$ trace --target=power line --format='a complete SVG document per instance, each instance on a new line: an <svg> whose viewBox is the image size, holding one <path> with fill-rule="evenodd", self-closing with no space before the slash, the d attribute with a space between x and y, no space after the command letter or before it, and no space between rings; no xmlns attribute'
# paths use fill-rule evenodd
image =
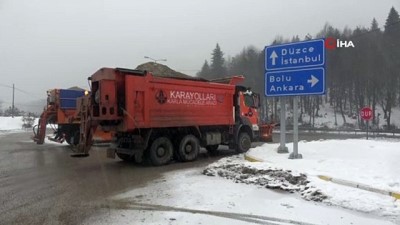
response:
<svg viewBox="0 0 400 225"><path fill-rule="evenodd" d="M8 85L2 84L0 82L0 86L6 87L9 88L13 88L13 87Z"/></svg>
<svg viewBox="0 0 400 225"><path fill-rule="evenodd" d="M42 104L37 104L21 103L15 103L15 106L23 106L34 107L45 106L46 103ZM3 101L0 103L5 104L10 104L13 102L7 101Z"/></svg>
<svg viewBox="0 0 400 225"><path fill-rule="evenodd" d="M41 100L44 98L40 98L34 94L28 92L24 90L20 89L19 88L4 84L0 83L0 86L6 87L8 88L17 90L19 92L29 96L35 98L39 100Z"/></svg>

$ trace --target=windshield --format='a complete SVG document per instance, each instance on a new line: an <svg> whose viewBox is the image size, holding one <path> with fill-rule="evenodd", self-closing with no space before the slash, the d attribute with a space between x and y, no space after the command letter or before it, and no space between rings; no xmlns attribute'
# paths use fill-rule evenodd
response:
<svg viewBox="0 0 400 225"><path fill-rule="evenodd" d="M247 107L255 107L253 96L248 94L244 94L244 102Z"/></svg>

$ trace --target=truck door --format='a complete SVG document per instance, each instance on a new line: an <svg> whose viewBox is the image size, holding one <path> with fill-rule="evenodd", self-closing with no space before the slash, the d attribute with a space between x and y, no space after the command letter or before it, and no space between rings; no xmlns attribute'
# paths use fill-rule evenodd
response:
<svg viewBox="0 0 400 225"><path fill-rule="evenodd" d="M250 122L252 130L255 131L259 130L258 129L258 114L257 107L254 96L251 92L239 92L239 97L240 115L241 117Z"/></svg>

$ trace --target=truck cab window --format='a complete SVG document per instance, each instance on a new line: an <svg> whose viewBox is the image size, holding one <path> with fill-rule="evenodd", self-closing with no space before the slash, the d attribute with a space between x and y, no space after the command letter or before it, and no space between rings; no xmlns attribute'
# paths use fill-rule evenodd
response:
<svg viewBox="0 0 400 225"><path fill-rule="evenodd" d="M247 107L254 107L254 101L253 96L246 94L244 94L244 102Z"/></svg>

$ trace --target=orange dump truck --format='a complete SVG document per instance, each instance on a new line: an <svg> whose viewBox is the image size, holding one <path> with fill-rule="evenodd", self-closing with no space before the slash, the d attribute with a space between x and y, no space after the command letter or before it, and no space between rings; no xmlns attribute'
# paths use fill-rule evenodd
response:
<svg viewBox="0 0 400 225"><path fill-rule="evenodd" d="M94 132L99 129L113 132L114 136L106 155L114 159L115 155L124 160L140 162L145 157L154 165L162 165L167 163L174 157L181 161L191 161L197 158L201 146L210 151L216 151L220 145L226 145L235 149L239 153L246 152L250 147L252 142L271 140L273 124L260 124L258 108L260 103L259 95L239 84L244 80L244 76L236 76L211 81L193 77L158 77L147 71L118 68L102 68L90 77L91 87L91 94L86 105L87 109L81 117L81 131L78 149L81 154L88 155Z"/></svg>
<svg viewBox="0 0 400 225"><path fill-rule="evenodd" d="M77 107L77 101L80 102L80 99L89 98L85 94L85 90L75 89L54 89L47 91L47 104L39 119L39 123L33 128L34 134L33 140L38 144L43 144L45 140L47 124L54 124L54 137L49 137L49 140L61 143L65 141L71 145L78 145L79 141L80 128L79 107ZM103 132L99 130L94 136L95 141L111 141L111 134Z"/></svg>

